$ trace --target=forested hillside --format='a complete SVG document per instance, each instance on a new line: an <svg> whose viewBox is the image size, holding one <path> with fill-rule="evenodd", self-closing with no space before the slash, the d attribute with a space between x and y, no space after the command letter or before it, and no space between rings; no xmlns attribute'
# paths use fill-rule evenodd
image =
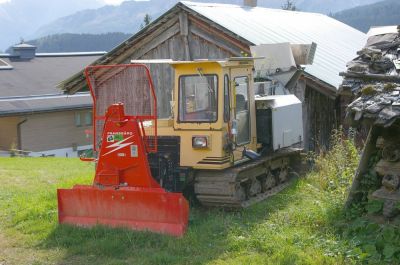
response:
<svg viewBox="0 0 400 265"><path fill-rule="evenodd" d="M400 25L400 0L387 0L369 5L357 7L343 11L337 13L333 15L334 18L362 31L367 32L371 26Z"/></svg>
<svg viewBox="0 0 400 265"><path fill-rule="evenodd" d="M34 40L26 41L27 43L37 46L37 52L74 52L97 51L109 51L116 46L131 36L131 34L127 34L118 32L113 33L97 34L74 34L68 33L51 35ZM10 52L9 48L6 52Z"/></svg>

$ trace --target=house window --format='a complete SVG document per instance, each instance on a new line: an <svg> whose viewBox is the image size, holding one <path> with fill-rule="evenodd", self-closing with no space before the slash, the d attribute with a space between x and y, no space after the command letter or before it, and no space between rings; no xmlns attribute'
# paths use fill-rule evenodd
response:
<svg viewBox="0 0 400 265"><path fill-rule="evenodd" d="M81 119L81 113L77 112L75 114L75 125L78 127L82 126Z"/></svg>
<svg viewBox="0 0 400 265"><path fill-rule="evenodd" d="M92 125L92 113L90 110L89 112L85 112L85 125L87 126Z"/></svg>
<svg viewBox="0 0 400 265"><path fill-rule="evenodd" d="M92 125L93 121L92 116L92 111L88 111L86 112L76 112L75 115L75 125L78 127L84 126L88 126Z"/></svg>

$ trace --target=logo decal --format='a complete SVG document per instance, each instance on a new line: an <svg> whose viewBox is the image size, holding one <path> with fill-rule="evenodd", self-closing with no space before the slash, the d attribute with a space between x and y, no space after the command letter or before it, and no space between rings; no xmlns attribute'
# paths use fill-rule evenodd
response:
<svg viewBox="0 0 400 265"><path fill-rule="evenodd" d="M113 148L113 149L103 155L103 156L107 155L116 151L132 144L133 144L133 142L123 143L134 136L131 136L127 138L120 141L114 143L106 147L107 148Z"/></svg>

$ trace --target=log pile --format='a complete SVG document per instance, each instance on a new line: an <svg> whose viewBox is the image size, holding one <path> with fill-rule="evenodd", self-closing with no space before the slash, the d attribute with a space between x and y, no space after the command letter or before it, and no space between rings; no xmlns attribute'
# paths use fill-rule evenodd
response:
<svg viewBox="0 0 400 265"><path fill-rule="evenodd" d="M375 168L376 173L382 178L382 184L381 188L377 190L372 193L372 197L384 201L383 211L383 215L388 218L391 218L397 215L399 212L397 205L400 201L400 139L386 137L386 140L383 136L379 136L376 142L376 146L381 152L381 157L382 157L376 165Z"/></svg>

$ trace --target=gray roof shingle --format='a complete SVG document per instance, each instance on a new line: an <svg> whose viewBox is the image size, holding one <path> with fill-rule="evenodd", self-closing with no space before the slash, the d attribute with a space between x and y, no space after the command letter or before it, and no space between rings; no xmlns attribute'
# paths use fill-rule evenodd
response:
<svg viewBox="0 0 400 265"><path fill-rule="evenodd" d="M87 94L74 97L64 95L62 91L57 88L57 84L99 58L101 54L97 53L84 54L80 53L78 54L69 54L55 55L37 56L30 60L23 60L7 55L1 55L0 58L6 65L12 66L12 69L8 69L0 68L0 116L37 112L64 110L62 109L85 108L90 107L91 103L91 97Z"/></svg>
<svg viewBox="0 0 400 265"><path fill-rule="evenodd" d="M347 108L347 118L352 122L372 122L373 124L387 127L391 125L400 118L400 66L395 64L399 62L400 56L400 26L398 32L381 33L378 28L373 28L372 32L378 32L378 35L369 34L370 36L366 45L362 50L358 52L358 56L348 64L347 72L341 73L345 78L342 84L341 90L351 92L357 99L352 102Z"/></svg>

